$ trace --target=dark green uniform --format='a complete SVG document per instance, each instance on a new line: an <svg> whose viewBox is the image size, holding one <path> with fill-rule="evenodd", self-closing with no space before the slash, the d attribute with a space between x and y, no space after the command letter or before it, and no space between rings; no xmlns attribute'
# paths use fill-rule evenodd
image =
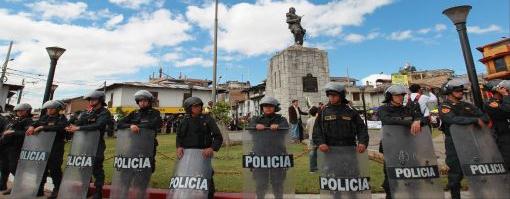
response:
<svg viewBox="0 0 510 199"><path fill-rule="evenodd" d="M411 124L415 121L420 121L421 126L424 126L426 123L426 118L423 118L419 105L411 102L411 103L405 106L401 106L397 107L390 104L392 103L388 103L380 108L379 113L381 119L382 125L397 125L406 126L410 128ZM384 170L383 168L384 176L384 180L382 186L386 193L386 198L391 198L391 194L389 184L386 168L386 164L384 164ZM383 148L382 141L381 139L379 150L382 154L384 150Z"/></svg>
<svg viewBox="0 0 510 199"><path fill-rule="evenodd" d="M143 108L145 109L140 109L132 112L118 122L118 128L123 129L130 128L131 125L136 125L140 128L143 128L153 130L157 133L160 129L161 125L161 119L160 112L153 108ZM158 145L157 139L154 136L154 155L151 160L152 160L151 165L153 165L152 172L156 171L155 170L155 162L156 148Z"/></svg>
<svg viewBox="0 0 510 199"><path fill-rule="evenodd" d="M3 135L1 141L2 149L0 158L2 163L0 185L4 186L7 182L9 174L15 175L18 161L21 151L23 144L26 131L33 122L31 115L23 118L17 117L7 125L6 130L13 129L14 133L7 135Z"/></svg>
<svg viewBox="0 0 510 199"><path fill-rule="evenodd" d="M488 116L479 109L473 105L469 103L461 101L462 102L456 103L448 100L440 105L440 113L439 115L442 121L442 129L445 134L446 163L449 168L448 175L448 186L451 192L452 198L460 198L460 190L461 186L460 183L463 178L461 167L449 129L452 124L465 125L478 124L478 119L482 119L483 121L488 122L489 120Z"/></svg>
<svg viewBox="0 0 510 199"><path fill-rule="evenodd" d="M103 168L104 154L105 149L106 149L104 137L105 131L107 124L111 119L111 114L106 108L102 107L101 108L88 111L81 112L76 121L75 125L79 126L80 131L93 131L98 130L100 133L99 143L93 167L93 175L95 179L95 185L97 189L102 190L104 183L104 172Z"/></svg>
<svg viewBox="0 0 510 199"><path fill-rule="evenodd" d="M3 132L5 131L8 124L8 119L3 116L0 115L0 154L5 154L5 143L2 136L3 136ZM3 161L4 159L5 158L0 158L0 191L3 191L7 189L7 181L6 177L8 177L8 173L4 173L4 165L8 165L8 163Z"/></svg>
<svg viewBox="0 0 510 199"><path fill-rule="evenodd" d="M56 132L55 138L48 161L46 169L42 179L41 184L40 190L42 190L49 172L49 175L52 179L54 186L53 192L59 193L58 192L61 182L63 173L61 168L63 161L64 150L66 134L65 128L68 124L67 118L63 115L60 114L55 116L43 115L39 120L34 122L32 125L35 128L42 126L42 131L47 131Z"/></svg>
<svg viewBox="0 0 510 199"><path fill-rule="evenodd" d="M314 127L313 135L312 135L314 144L318 146L322 144L326 144L329 146L356 146L356 141L360 144L368 146L369 138L367 129L358 112L354 109L345 104L337 105L327 104L324 109L319 112Z"/></svg>
<svg viewBox="0 0 510 199"><path fill-rule="evenodd" d="M186 114L181 121L177 129L176 147L181 147L185 149L202 149L211 148L215 151L219 150L223 142L223 138L221 133L214 119L208 115L202 114L196 117L192 117L191 114ZM211 183L209 189L209 198L213 198L215 190L213 178L214 172L213 170L211 178Z"/></svg>
<svg viewBox="0 0 510 199"><path fill-rule="evenodd" d="M501 100L494 98L489 99L489 101L485 103L485 108L484 108L491 119L493 123L493 129L496 136L496 141L499 149L503 157L507 170L510 170L510 96L504 96Z"/></svg>

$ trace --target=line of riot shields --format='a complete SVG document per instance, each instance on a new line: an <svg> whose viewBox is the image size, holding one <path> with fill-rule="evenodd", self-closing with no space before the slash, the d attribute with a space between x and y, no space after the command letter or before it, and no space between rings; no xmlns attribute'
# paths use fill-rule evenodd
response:
<svg viewBox="0 0 510 199"><path fill-rule="evenodd" d="M384 125L382 129L386 169L393 198L444 198L443 188L440 183L437 159L433 149L431 130L427 127L423 127L421 132L413 136L407 126ZM242 158L243 178L243 198L274 198L279 199L294 198L296 181L294 168L296 155L290 152L289 130L285 129L257 131L253 129L243 130L243 154ZM469 192L475 198L508 198L509 183L510 179L493 137L487 128L479 128L472 125L452 125L450 129L463 171L469 181ZM154 153L153 149L155 132L147 129L141 129L140 133L133 133L128 129L117 132L116 153L114 159L114 171L111 188L111 198L148 198L147 190L152 172ZM371 198L369 162L367 152L358 153L354 146L330 147L329 152L319 152L318 156L320 172L320 177L315 180L320 190L320 198ZM71 148L66 161L66 167L58 198L86 198L98 143L99 131L79 131L74 134ZM56 132L43 132L25 138L13 185L12 198L34 198L41 181ZM186 149L182 158L176 161L173 175L169 180L167 198L207 198L211 188L213 168L211 158L204 158L200 149Z"/></svg>

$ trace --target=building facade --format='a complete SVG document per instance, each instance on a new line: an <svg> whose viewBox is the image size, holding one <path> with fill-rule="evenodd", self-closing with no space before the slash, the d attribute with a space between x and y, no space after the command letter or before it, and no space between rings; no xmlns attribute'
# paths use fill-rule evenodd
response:
<svg viewBox="0 0 510 199"><path fill-rule="evenodd" d="M486 78L487 80L498 79L510 79L510 38L504 38L504 39L477 48L482 54L484 58L478 60L486 66L487 72L488 74Z"/></svg>

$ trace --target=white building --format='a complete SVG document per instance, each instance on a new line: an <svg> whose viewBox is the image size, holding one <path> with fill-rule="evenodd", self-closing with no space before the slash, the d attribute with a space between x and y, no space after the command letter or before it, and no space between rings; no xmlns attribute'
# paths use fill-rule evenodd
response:
<svg viewBox="0 0 510 199"><path fill-rule="evenodd" d="M19 92L25 87L21 85L7 84L4 83L3 86L4 87L0 89L0 107L4 110L9 111L7 110L12 110L13 106L13 105L8 104L11 102L11 97L16 94L19 95Z"/></svg>
<svg viewBox="0 0 510 199"><path fill-rule="evenodd" d="M125 82L121 83L115 83L106 87L106 100L109 109L113 114L121 110L125 113L132 111L138 108L138 107L134 99L134 94L139 90L147 90L152 93L156 100L154 106L157 109L163 114L176 114L185 112L182 106L185 99L192 96L201 98L205 106L209 100L211 102L212 94L212 89L201 85L182 84L172 83L171 84L136 82Z"/></svg>

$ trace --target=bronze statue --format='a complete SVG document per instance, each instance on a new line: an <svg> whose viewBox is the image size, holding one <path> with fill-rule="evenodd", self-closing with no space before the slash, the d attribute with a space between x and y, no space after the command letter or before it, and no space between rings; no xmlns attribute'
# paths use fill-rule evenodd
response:
<svg viewBox="0 0 510 199"><path fill-rule="evenodd" d="M296 11L294 7L290 7L288 13L286 13L286 23L288 23L290 29L292 34L294 35L295 43L295 44L299 45L303 45L303 41L306 31L301 25L301 16L296 15Z"/></svg>

